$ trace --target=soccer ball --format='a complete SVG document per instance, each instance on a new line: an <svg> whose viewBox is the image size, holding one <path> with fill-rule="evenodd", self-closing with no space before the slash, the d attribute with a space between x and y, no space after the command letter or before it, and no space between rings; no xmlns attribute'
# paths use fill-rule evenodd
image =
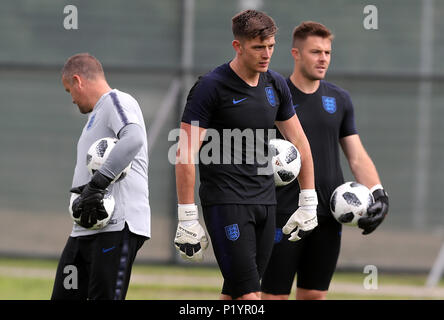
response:
<svg viewBox="0 0 444 320"><path fill-rule="evenodd" d="M104 228L109 222L113 214L115 206L115 202L114 198L111 194L107 192L104 196L103 201L103 205L105 209L108 214L108 217L104 219L100 220L90 228L87 228L91 230L96 230ZM77 223L81 222L80 221L80 217L78 218L74 218L72 208L73 202L81 195L76 193L71 193L71 195L69 207L69 212L71 216L71 218Z"/></svg>
<svg viewBox="0 0 444 320"><path fill-rule="evenodd" d="M301 165L301 161L300 154L296 147L290 142L286 140L280 139L271 139L269 144L270 150L273 156L272 159L272 165L274 176L275 185L279 187L287 185L292 182L296 179L299 173Z"/></svg>
<svg viewBox="0 0 444 320"><path fill-rule="evenodd" d="M92 144L88 150L86 159L86 163L89 173L92 175L104 164L108 157L118 140L115 138L107 137L99 139ZM117 182L123 179L127 175L131 168L131 161L130 164L119 174L115 177L111 183Z"/></svg>
<svg viewBox="0 0 444 320"><path fill-rule="evenodd" d="M367 209L374 201L373 197L369 189L365 186L356 182L346 182L335 189L330 199L330 210L337 221L345 225L353 226L357 226L359 218L367 216Z"/></svg>

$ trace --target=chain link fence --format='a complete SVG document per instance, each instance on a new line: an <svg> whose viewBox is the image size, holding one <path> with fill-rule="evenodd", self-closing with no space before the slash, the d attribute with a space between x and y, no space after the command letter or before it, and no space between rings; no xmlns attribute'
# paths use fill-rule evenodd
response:
<svg viewBox="0 0 444 320"><path fill-rule="evenodd" d="M444 239L444 225L441 182L444 178L444 135L442 131L444 88L444 65L439 59L444 53L444 34L437 31L443 29L444 2L407 0L373 1L372 5L377 9L377 29L366 29L364 23L366 2L342 0L324 1L256 1L174 0L154 1L138 0L127 2L118 0L86 2L5 0L0 11L0 94L2 98L0 122L0 217L0 254L21 256L58 257L72 226L67 209L75 158L75 146L86 118L78 112L60 83L60 70L67 57L79 52L90 52L102 61L110 86L130 93L139 101L149 130L150 148L149 182L152 211L152 238L142 249L138 260L151 262L178 263L172 243L176 224L176 198L173 167L168 161L168 153L175 142L168 140L168 133L178 126L184 98L197 76L231 59L234 55L231 45L231 17L242 9L249 7L265 11L273 17L279 27L271 68L288 77L291 71L290 41L293 28L303 20L315 20L323 23L335 33L331 65L327 79L350 91L355 108L357 126L365 147L376 164L384 186L390 194L390 213L383 225L373 235L363 237L358 230L344 227L339 268L362 268L369 264L388 269L419 271L430 269ZM78 28L66 30L63 20L69 15L63 11L68 4L77 7ZM353 179L344 160L344 171L348 180ZM214 263L214 258L209 250L206 262Z"/></svg>

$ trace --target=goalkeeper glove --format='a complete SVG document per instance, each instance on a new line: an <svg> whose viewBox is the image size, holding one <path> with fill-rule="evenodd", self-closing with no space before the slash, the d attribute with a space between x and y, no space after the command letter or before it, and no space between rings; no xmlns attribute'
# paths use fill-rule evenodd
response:
<svg viewBox="0 0 444 320"><path fill-rule="evenodd" d="M198 207L194 204L188 204L186 205L178 204L178 225L174 242L176 248L184 260L199 261L203 260L203 251L208 247L208 240L204 230L198 219Z"/></svg>
<svg viewBox="0 0 444 320"><path fill-rule="evenodd" d="M297 241L306 236L318 225L317 220L317 216L316 209L318 204L316 191L313 189L306 189L300 191L299 198L299 207L292 215L289 219L286 224L282 229L284 234L291 234L289 241Z"/></svg>
<svg viewBox="0 0 444 320"><path fill-rule="evenodd" d="M389 206L389 201L387 192L383 188L380 184L378 184L371 188L372 195L375 201L367 210L367 217L363 217L358 220L358 227L363 229L362 235L366 235L372 232L381 224L388 212Z"/></svg>
<svg viewBox="0 0 444 320"><path fill-rule="evenodd" d="M103 204L103 200L106 189L112 180L105 176L98 171L97 170L88 184L78 187L72 188L69 192L81 194L78 198L73 201L72 208L72 214L78 224L87 229L92 227L99 221L109 217Z"/></svg>

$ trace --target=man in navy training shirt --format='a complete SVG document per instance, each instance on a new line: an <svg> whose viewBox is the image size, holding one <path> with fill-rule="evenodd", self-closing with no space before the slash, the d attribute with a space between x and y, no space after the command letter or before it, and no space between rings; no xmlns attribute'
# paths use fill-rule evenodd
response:
<svg viewBox="0 0 444 320"><path fill-rule="evenodd" d="M368 210L369 217L362 218L357 222L364 234L372 233L383 220L388 211L388 196L381 185L377 170L362 144L355 126L353 106L349 94L337 86L324 80L330 61L333 36L329 29L319 23L308 21L302 23L294 29L292 54L294 61L293 73L287 80L292 96L295 110L310 143L315 169L315 183L319 201L317 212L319 225L313 232L297 243L288 242L279 230L297 206L299 185L295 182L283 187L276 188L277 202L277 212L275 245L262 282L262 299L288 299L296 272L297 282L296 299L325 299L336 265L340 250L341 232L341 224L334 219L329 208L329 200L332 193L344 180L340 164L339 146L340 144L356 181L368 187L374 196L375 202Z"/></svg>
<svg viewBox="0 0 444 320"><path fill-rule="evenodd" d="M301 187L299 207L288 220L286 229L293 241L298 240L317 226L316 208L317 196L314 187L314 174L310 146L292 106L291 95L284 78L268 68L274 47L277 28L272 18L262 12L247 9L232 18L232 29L234 37L232 44L236 54L233 60L216 68L199 79L190 91L182 118L176 163L176 182L178 201L178 226L174 243L182 258L190 260L200 260L208 242L205 232L198 219L198 210L194 198L195 172L194 159L199 155L200 188L199 192L206 227L211 239L215 256L224 279L221 299L260 299L260 280L271 254L274 236L276 199L272 170L265 175L262 170L269 165L258 154L253 160L247 159L251 148L265 150L264 155L268 152L268 134L275 124L284 137L293 143L301 153L302 165L298 179ZM204 151L215 159L220 154L219 161L207 162L202 159ZM240 148L229 144L234 140L239 141L239 133L242 141ZM196 131L198 139L191 139ZM207 152L209 145L213 146L211 152ZM251 136L254 141L247 142ZM233 135L227 137L227 131Z"/></svg>

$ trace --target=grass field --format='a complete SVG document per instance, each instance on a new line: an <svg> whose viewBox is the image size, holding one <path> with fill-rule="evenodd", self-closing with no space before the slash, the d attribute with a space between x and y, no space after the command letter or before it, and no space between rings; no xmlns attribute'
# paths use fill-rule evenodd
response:
<svg viewBox="0 0 444 320"><path fill-rule="evenodd" d="M136 264L134 267L130 286L127 296L129 300L197 300L201 299L209 300L218 299L222 281L219 269L210 267L155 265L146 265ZM356 300L367 299L389 300L424 299L444 299L444 284L443 280L436 288L426 288L424 284L426 279L426 275L408 275L378 274L377 289L364 289L364 279L368 274L356 273L345 273L337 272L334 276L327 299L345 300L352 299ZM50 298L57 261L51 260L13 259L0 259L0 300L46 300ZM294 298L294 291L291 297Z"/></svg>

